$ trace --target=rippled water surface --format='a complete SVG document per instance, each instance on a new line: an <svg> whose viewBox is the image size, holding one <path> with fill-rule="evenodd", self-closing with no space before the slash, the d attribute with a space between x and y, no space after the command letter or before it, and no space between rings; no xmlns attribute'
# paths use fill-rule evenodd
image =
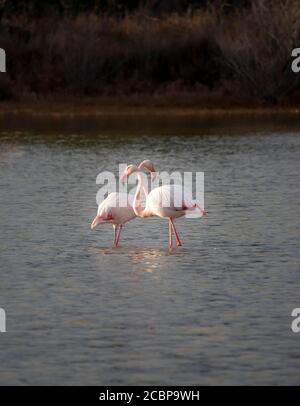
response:
<svg viewBox="0 0 300 406"><path fill-rule="evenodd" d="M142 132L130 135L97 130L85 135L82 126L80 133L49 133L25 131L3 131L0 136L0 306L6 310L8 332L0 335L1 356L0 384L126 384L299 384L300 360L300 336L291 331L291 310L300 306L299 260L300 254L299 180L300 136L296 131L207 131L203 129L189 134L173 130L166 134ZM108 224L91 231L89 226L96 210L96 175L102 170L117 171L118 162L136 163L145 158L151 158L159 170L205 171L205 206L209 214L202 220L181 219L176 222L184 246L168 251L168 224L162 219L137 219L125 225L120 249L112 248L112 229Z"/></svg>

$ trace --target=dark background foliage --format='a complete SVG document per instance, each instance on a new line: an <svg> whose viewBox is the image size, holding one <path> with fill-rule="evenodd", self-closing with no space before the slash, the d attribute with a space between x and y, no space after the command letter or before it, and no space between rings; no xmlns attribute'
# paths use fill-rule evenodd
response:
<svg viewBox="0 0 300 406"><path fill-rule="evenodd" d="M127 2L120 0L52 0L42 1L0 0L0 47L5 49L7 56L7 74L0 74L0 99L22 100L58 97L106 96L111 97L131 95L170 95L176 98L189 97L192 93L204 101L231 103L263 103L268 104L297 103L299 98L299 79L290 69L291 49L300 46L300 6L297 0L230 0L226 1L190 0L138 0Z"/></svg>

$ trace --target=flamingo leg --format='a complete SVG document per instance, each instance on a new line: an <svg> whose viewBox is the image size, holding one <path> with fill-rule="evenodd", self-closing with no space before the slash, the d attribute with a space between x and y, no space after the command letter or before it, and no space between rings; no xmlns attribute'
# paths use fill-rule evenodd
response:
<svg viewBox="0 0 300 406"><path fill-rule="evenodd" d="M200 211L203 217L204 216L208 213L201 207L201 206L196 203L194 206L195 207L197 207Z"/></svg>
<svg viewBox="0 0 300 406"><path fill-rule="evenodd" d="M176 228L172 219L171 217L170 219L171 225L172 225L176 240L177 246L181 246L182 244L178 234Z"/></svg>
<svg viewBox="0 0 300 406"><path fill-rule="evenodd" d="M169 248L172 248L172 225L170 217L169 220Z"/></svg>
<svg viewBox="0 0 300 406"><path fill-rule="evenodd" d="M113 225L114 233L114 240L113 242L114 246L117 246L117 233L118 227L117 225Z"/></svg>
<svg viewBox="0 0 300 406"><path fill-rule="evenodd" d="M122 224L120 224L119 229L119 230L116 241L116 246L118 246L119 241L122 228L123 227Z"/></svg>

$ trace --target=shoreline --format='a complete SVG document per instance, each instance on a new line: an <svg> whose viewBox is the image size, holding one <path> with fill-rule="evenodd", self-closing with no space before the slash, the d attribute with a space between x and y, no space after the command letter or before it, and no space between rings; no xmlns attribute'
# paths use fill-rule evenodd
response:
<svg viewBox="0 0 300 406"><path fill-rule="evenodd" d="M92 137L101 135L116 136L124 135L128 136L135 135L183 135L236 134L254 134L264 132L270 133L283 132L291 132L298 133L300 126L300 107L296 106L274 107L219 106L217 107L198 105L193 106L181 104L151 104L146 101L143 105L130 103L110 103L105 104L103 100L77 100L75 101L44 101L33 103L18 102L0 103L0 132L4 135L10 133L18 137L25 133L39 135L48 134L56 138L62 134L73 136Z"/></svg>
<svg viewBox="0 0 300 406"><path fill-rule="evenodd" d="M106 116L142 116L146 115L157 116L196 116L265 116L291 115L296 116L300 115L300 106L266 106L258 105L254 106L230 105L224 105L216 103L215 106L210 102L206 105L203 103L196 103L191 106L191 103L169 102L163 99L145 99L145 103L137 102L135 100L114 98L102 98L104 99L63 100L55 100L51 101L47 100L32 102L0 102L0 116L9 115L51 117L76 117L93 116L97 117Z"/></svg>

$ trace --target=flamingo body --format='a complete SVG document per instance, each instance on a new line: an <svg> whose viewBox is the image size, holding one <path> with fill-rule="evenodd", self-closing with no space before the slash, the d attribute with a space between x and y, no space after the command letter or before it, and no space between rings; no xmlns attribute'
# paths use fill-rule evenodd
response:
<svg viewBox="0 0 300 406"><path fill-rule="evenodd" d="M199 209L201 218L206 212L192 199L191 194L187 189L185 189L180 185L163 185L152 190L146 198L146 206L142 214L146 216L157 216L163 218L167 218L169 221L169 247L172 248L172 235L174 231L177 246L181 246L182 244L175 226L173 220L180 217L184 216L187 210L194 209Z"/></svg>
<svg viewBox="0 0 300 406"><path fill-rule="evenodd" d="M133 200L132 196L125 193L120 193L114 192L109 194L105 200L98 206L97 216L101 217L102 222L108 222L114 225L124 224L129 221L135 218L136 216L132 206L133 204ZM123 202L127 203L126 207L122 207Z"/></svg>
<svg viewBox="0 0 300 406"><path fill-rule="evenodd" d="M131 195L123 193L114 192L109 194L105 200L98 206L97 214L92 222L91 227L93 229L100 223L109 223L113 225L114 233L114 245L118 247L118 244L122 228L125 223L135 218L136 216L135 210L133 208L133 199ZM143 171L151 174L152 177L155 172L154 164L149 160L144 160L139 164L138 169L139 171ZM145 195L148 194L146 189L144 188Z"/></svg>
<svg viewBox="0 0 300 406"><path fill-rule="evenodd" d="M136 216L132 206L133 202L132 196L125 193L114 192L109 194L105 200L98 206L97 214L92 223L90 228L94 229L98 224L103 223L109 223L113 225L114 233L114 244L117 248L123 224L135 218Z"/></svg>
<svg viewBox="0 0 300 406"><path fill-rule="evenodd" d="M147 197L146 202L146 211L152 213L152 215L158 216L164 218L178 218L184 216L187 210L195 208L195 204L192 199L188 190L183 189L181 185L163 185L152 190Z"/></svg>

